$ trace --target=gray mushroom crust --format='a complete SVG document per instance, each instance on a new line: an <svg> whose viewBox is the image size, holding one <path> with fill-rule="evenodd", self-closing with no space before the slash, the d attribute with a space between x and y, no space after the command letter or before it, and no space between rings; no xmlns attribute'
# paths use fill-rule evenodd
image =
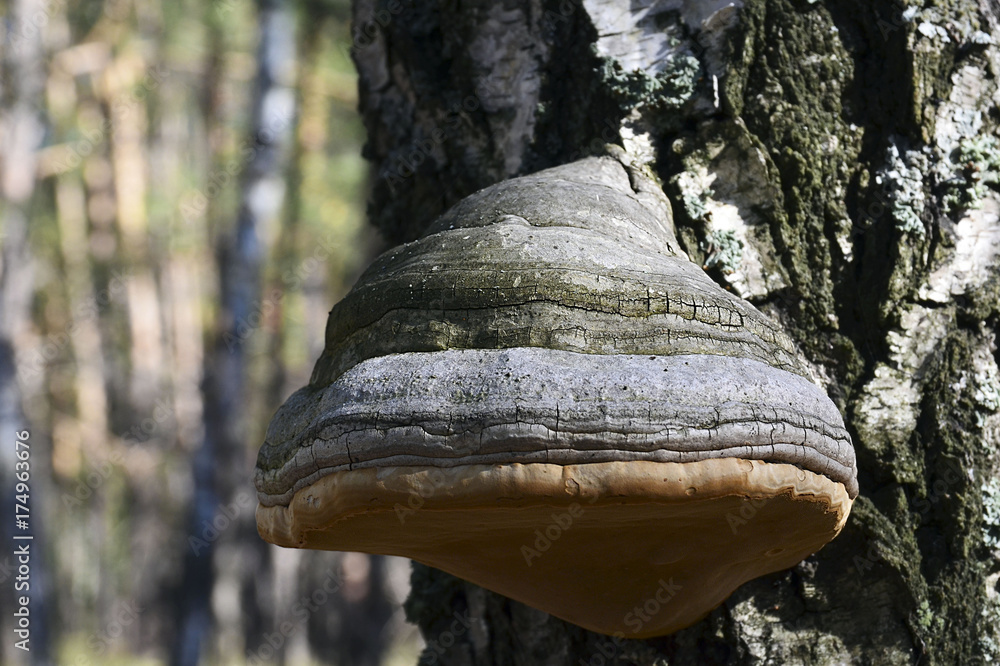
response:
<svg viewBox="0 0 1000 666"><path fill-rule="evenodd" d="M329 315L325 350L308 385L291 397L274 417L258 457L255 481L262 506L288 505L296 492L333 472L374 467L416 465L437 467L530 462L566 464L635 460L685 462L727 457L793 464L843 484L852 498L858 493L853 445L834 403L812 382L790 339L756 308L719 287L676 249L668 203L659 187L609 157L588 159L495 185L468 197L443 215L422 238L381 255Z"/></svg>
<svg viewBox="0 0 1000 666"><path fill-rule="evenodd" d="M821 390L806 379L751 359L698 354L669 356L599 355L533 348L497 350L457 350L389 355L363 361L323 389L306 388L293 395L272 421L266 439L288 443L268 452L282 457L259 459L256 481L263 506L287 505L294 493L332 472L375 467L412 465L448 467L472 464L530 462L568 464L638 460L684 462L726 457L794 464L843 483L852 497L857 494L853 447L835 406Z"/></svg>

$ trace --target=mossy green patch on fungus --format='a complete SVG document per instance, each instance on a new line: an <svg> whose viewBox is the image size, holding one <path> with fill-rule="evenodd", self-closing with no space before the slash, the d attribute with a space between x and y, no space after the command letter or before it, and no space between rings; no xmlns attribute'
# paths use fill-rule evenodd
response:
<svg viewBox="0 0 1000 666"><path fill-rule="evenodd" d="M1000 143L994 135L982 135L963 139L960 144L953 162L956 166L956 175L946 183L947 189L942 201L949 214L982 207L984 197L988 186L1000 184Z"/></svg>

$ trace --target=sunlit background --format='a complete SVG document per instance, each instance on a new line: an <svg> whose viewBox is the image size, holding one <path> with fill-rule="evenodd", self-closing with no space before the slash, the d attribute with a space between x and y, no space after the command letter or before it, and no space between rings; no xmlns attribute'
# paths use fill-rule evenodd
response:
<svg viewBox="0 0 1000 666"><path fill-rule="evenodd" d="M16 361L16 387L31 434L34 543L31 658L13 648L9 612L0 621L3 663L114 664L414 664L422 642L400 607L408 592L409 562L395 558L279 549L261 542L254 526L253 462L270 415L291 392L305 384L322 347L327 313L382 245L365 223L368 169L361 155L366 133L358 116L349 0L299 0L295 2L114 0L85 2L11 0L1 5L3 81L0 103L3 194L0 209L6 323ZM234 358L242 359L237 373L214 386L231 415L213 436L213 388L203 383ZM249 305L226 309L224 279L251 282ZM9 539L6 533L0 555L0 606L12 599ZM11 300L19 285L29 285L21 322ZM257 241L233 241L241 213ZM262 128L275 149L264 159L256 148ZM240 259L250 257L258 272L239 273ZM17 219L28 221L23 245Z"/></svg>

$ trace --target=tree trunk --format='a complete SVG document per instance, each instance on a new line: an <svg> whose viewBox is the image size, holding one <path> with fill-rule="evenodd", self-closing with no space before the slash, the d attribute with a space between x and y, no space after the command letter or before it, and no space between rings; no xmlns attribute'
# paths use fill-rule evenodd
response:
<svg viewBox="0 0 1000 666"><path fill-rule="evenodd" d="M233 617L221 633L224 651L259 649L267 622L259 613L270 613L266 593L269 550L255 535L250 500L243 487L251 471L244 446L246 426L251 422L245 410L247 402L247 346L249 339L275 305L260 298L261 240L265 225L277 219L283 201L282 172L294 118L294 29L287 4L282 0L261 0L257 3L259 35L256 82L249 138L241 145L240 162L242 169L240 205L233 231L221 234L217 251L220 303L213 346L206 354L202 389L204 397L204 439L193 459L193 474L195 488L178 613L178 636L172 657L173 664L199 664L211 628L213 587L223 589L233 597L249 600L241 605L245 615ZM241 567L218 567L217 562L241 561ZM246 636L234 636L240 626L246 626Z"/></svg>
<svg viewBox="0 0 1000 666"><path fill-rule="evenodd" d="M815 375L844 413L858 456L861 492L846 528L834 542L792 569L749 582L695 626L655 640L627 641L594 634L429 568L416 565L407 611L429 642L420 663L460 666L503 664L975 664L1000 659L1000 474L1000 378L996 340L1000 324L1000 146L995 129L1000 118L1000 10L992 0L946 0L930 8L881 0L767 0L642 3L563 0L443 3L355 0L354 55L360 73L361 107L369 137L366 153L376 173L370 216L394 243L414 239L438 214L469 193L501 180L570 161L614 143L656 169L672 202L681 245L716 280L783 323L811 363Z"/></svg>

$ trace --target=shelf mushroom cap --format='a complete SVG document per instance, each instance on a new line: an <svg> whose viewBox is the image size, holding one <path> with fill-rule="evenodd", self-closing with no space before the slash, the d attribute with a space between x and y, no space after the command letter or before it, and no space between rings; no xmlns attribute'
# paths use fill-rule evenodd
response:
<svg viewBox="0 0 1000 666"><path fill-rule="evenodd" d="M695 622L747 580L794 565L835 537L846 521L857 486L854 450L836 405L810 379L791 342L757 309L720 288L675 248L668 204L655 184L608 157L592 158L486 188L455 205L420 239L381 256L329 317L326 348L308 385L289 398L270 423L257 463L258 529L264 538L278 545L403 555L444 570L595 631L632 637L664 635Z"/></svg>

